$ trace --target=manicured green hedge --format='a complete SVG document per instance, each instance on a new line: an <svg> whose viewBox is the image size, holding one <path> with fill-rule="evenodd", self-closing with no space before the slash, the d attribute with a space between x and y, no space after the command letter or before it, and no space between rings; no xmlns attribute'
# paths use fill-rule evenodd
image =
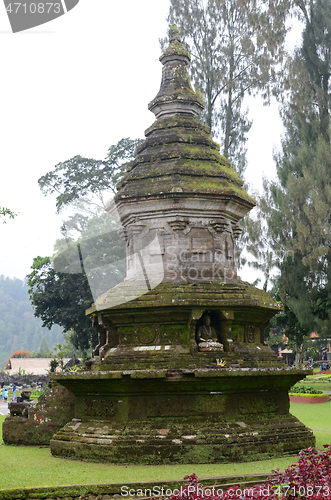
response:
<svg viewBox="0 0 331 500"><path fill-rule="evenodd" d="M315 389L309 386L307 387L296 385L292 387L289 392L290 395L294 395L299 393L301 396L301 394L318 395L322 394L322 391L318 390Z"/></svg>

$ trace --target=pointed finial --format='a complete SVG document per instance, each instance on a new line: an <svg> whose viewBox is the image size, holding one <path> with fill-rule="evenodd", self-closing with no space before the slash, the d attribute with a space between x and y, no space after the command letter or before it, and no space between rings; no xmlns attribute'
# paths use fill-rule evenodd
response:
<svg viewBox="0 0 331 500"><path fill-rule="evenodd" d="M197 116L204 107L203 100L193 90L191 86L188 69L190 61L190 54L182 44L181 39L180 31L176 25L172 25L169 30L168 34L169 38L169 44L159 59L164 66L162 74L162 78L160 90L156 97L149 103L149 109L154 113L157 118L167 115L173 115L177 113L183 113Z"/></svg>
<svg viewBox="0 0 331 500"><path fill-rule="evenodd" d="M176 43L181 43L181 36L179 28L175 25L172 25L169 29L168 36L169 34L169 43L178 42Z"/></svg>

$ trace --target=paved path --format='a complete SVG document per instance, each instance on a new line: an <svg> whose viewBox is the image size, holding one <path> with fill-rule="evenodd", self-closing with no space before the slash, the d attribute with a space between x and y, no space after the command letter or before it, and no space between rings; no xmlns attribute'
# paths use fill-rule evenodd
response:
<svg viewBox="0 0 331 500"><path fill-rule="evenodd" d="M5 415L9 414L8 403L9 402L6 402L0 401L0 415Z"/></svg>

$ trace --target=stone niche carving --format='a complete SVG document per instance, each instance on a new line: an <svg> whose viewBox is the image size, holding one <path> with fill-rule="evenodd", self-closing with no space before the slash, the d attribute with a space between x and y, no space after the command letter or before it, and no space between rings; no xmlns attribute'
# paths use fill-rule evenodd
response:
<svg viewBox="0 0 331 500"><path fill-rule="evenodd" d="M198 345L199 349L204 351L209 350L223 351L225 346L228 348L228 343L226 338L223 334L221 324L221 313L218 311L204 311L201 317L197 320L195 330L195 338Z"/></svg>

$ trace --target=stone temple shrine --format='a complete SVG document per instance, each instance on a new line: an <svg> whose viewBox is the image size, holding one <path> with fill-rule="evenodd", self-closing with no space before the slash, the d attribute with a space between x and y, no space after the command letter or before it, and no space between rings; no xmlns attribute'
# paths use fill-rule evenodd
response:
<svg viewBox="0 0 331 500"><path fill-rule="evenodd" d="M99 297L87 312L99 334L99 343L85 369L72 374L57 374L54 378L74 393L76 398L75 417L52 438L51 449L54 455L130 464L213 463L260 459L285 453L297 453L300 449L314 445L313 433L289 413L288 389L308 373L298 369L286 369L282 358L275 355L264 342L264 330L269 321L281 308L268 294L241 280L236 271L236 239L241 233L239 222L254 206L254 200L244 191L242 182L211 137L208 129L198 118L204 106L200 96L190 86L189 71L190 56L182 44L178 29L174 25L169 31L169 45L160 58L163 68L160 91L148 106L156 118L120 183L110 211L118 214L122 227L121 232L126 244L126 279Z"/></svg>

